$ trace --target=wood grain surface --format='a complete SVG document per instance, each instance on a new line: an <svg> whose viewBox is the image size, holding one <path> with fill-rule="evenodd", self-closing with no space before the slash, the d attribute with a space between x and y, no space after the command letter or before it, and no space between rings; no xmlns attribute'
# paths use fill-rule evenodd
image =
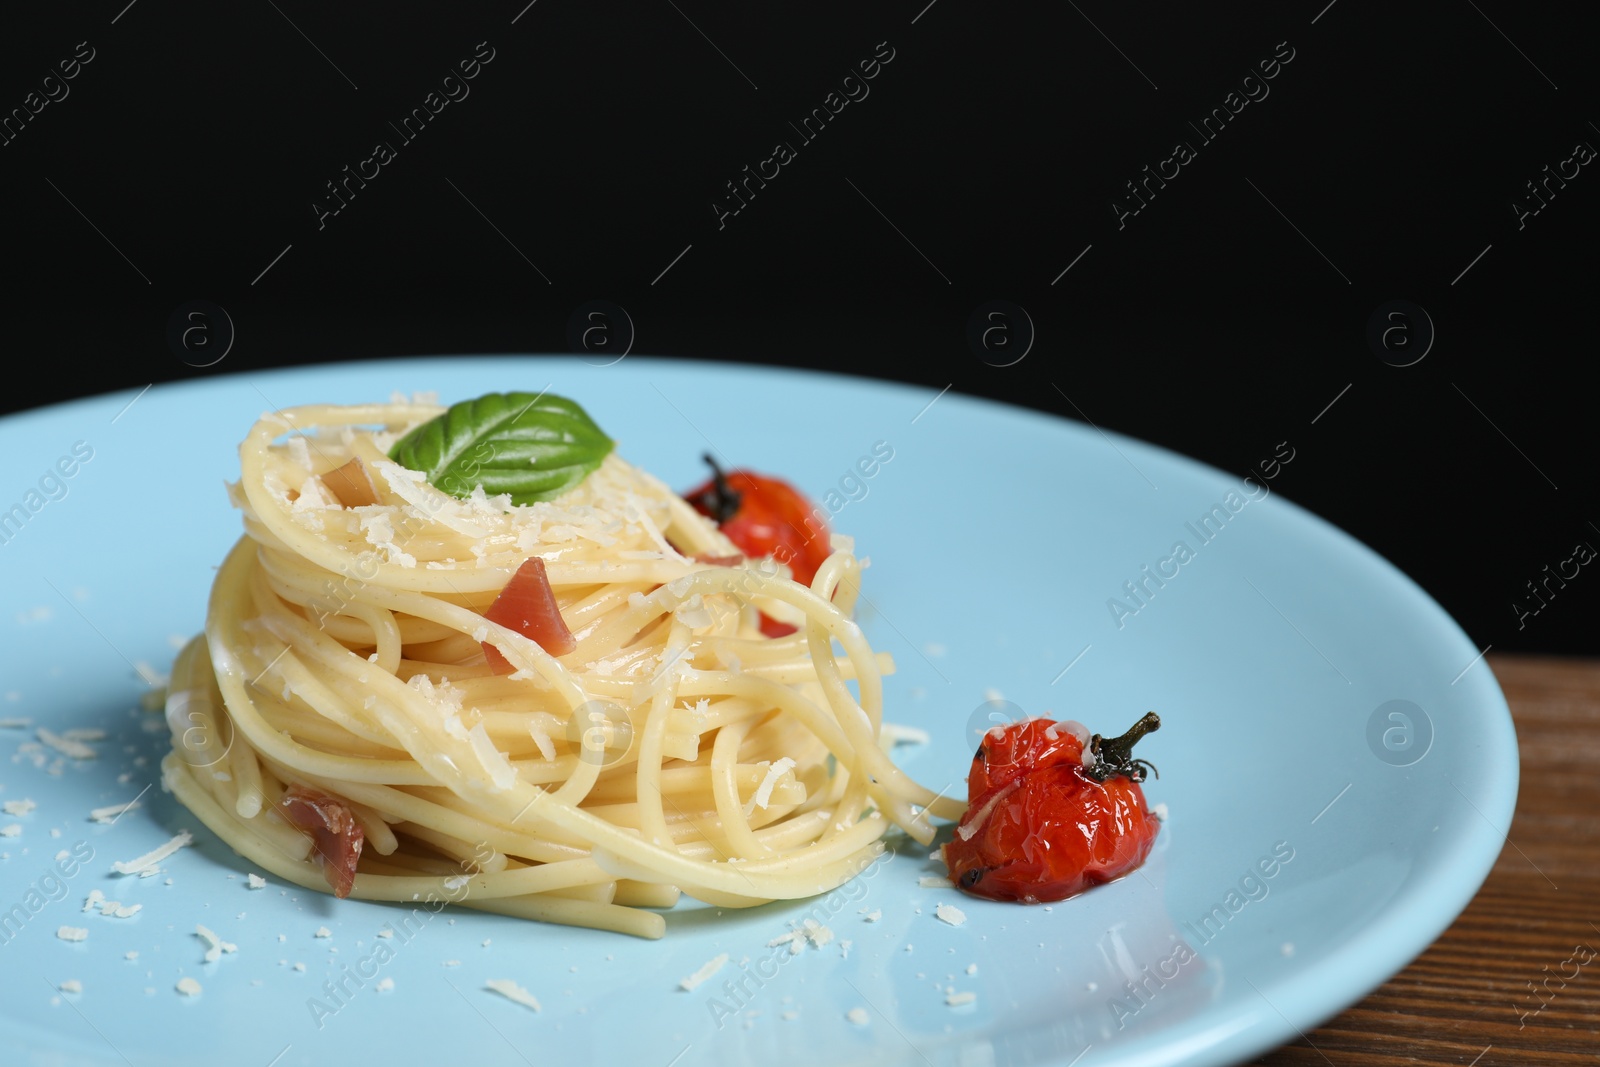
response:
<svg viewBox="0 0 1600 1067"><path fill-rule="evenodd" d="M1415 1063L1510 1067L1514 1065L1594 1065L1600 1062L1600 733L1600 660L1491 655L1488 659L1510 705L1520 749L1521 785L1510 836L1482 888L1456 922L1414 962L1360 1003L1295 1041L1255 1061L1265 1067L1374 1067Z"/></svg>

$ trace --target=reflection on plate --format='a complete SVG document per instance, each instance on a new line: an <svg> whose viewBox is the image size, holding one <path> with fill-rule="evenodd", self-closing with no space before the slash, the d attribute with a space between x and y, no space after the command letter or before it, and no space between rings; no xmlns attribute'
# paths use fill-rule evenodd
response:
<svg viewBox="0 0 1600 1067"><path fill-rule="evenodd" d="M1460 629L1410 581L1351 539L1290 504L1302 441L1262 442L1262 463L1248 480L1066 421L934 391L800 373L630 359L605 369L551 358L450 359L363 364L240 376L92 399L0 421L0 802L19 801L0 823L0 1033L12 1063L308 1064L471 1060L484 1067L554 1060L654 1063L1232 1064L1294 1037L1363 996L1419 953L1465 906L1498 854L1516 797L1516 744L1500 689ZM275 884L251 889L250 868L155 785L166 725L138 703L181 639L199 629L213 568L239 531L222 484L237 475L236 443L263 409L435 389L446 402L497 390L546 388L579 399L630 456L679 487L694 483L708 442L740 465L781 473L834 512L833 523L871 557L860 622L899 665L885 687L892 719L927 730L932 742L896 752L919 781L959 792L987 698L1112 728L1157 708L1164 727L1140 749L1163 773L1145 791L1171 815L1140 873L1058 905L1025 907L958 898L968 921L952 927L933 913L959 894L919 882L942 870L912 844L827 897L736 912L680 905L659 943L479 914L346 901ZM148 879L111 872L185 828L196 837ZM37 727L106 731L87 760L39 746ZM769 943L809 916L833 929L833 941L795 953ZM484 987L511 978L541 1002L537 1013ZM678 984L722 952L730 962L691 993ZM198 924L238 947L210 963ZM855 464L877 446L894 457L863 479ZM114 821L91 822L90 810L141 797ZM93 890L133 915L83 908Z"/></svg>

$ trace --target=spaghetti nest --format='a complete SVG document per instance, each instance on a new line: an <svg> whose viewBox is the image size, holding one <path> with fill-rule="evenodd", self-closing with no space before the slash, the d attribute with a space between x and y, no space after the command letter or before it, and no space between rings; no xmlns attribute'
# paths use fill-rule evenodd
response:
<svg viewBox="0 0 1600 1067"><path fill-rule="evenodd" d="M399 434L442 413L430 404L304 407L261 417L241 446L241 480L228 488L246 532L219 567L203 632L178 655L166 707L174 747L163 763L165 784L205 824L251 862L306 888L328 890L335 856L288 817L295 795L329 801L364 837L347 895L379 901L446 900L518 917L659 937L680 892L717 906L740 907L825 893L872 862L891 823L925 844L934 836L928 817L959 818L962 802L934 796L892 764L882 720L882 675L894 668L851 619L862 566L841 536L807 588L774 561L744 559L712 523L656 479L611 453L583 482L552 501L519 506L478 489L458 499L386 457ZM485 613L522 564L537 555L576 648L558 657ZM356 459L376 502L347 507L334 487ZM761 613L799 627L790 637L762 636ZM504 656L505 674L486 661L486 644Z"/></svg>

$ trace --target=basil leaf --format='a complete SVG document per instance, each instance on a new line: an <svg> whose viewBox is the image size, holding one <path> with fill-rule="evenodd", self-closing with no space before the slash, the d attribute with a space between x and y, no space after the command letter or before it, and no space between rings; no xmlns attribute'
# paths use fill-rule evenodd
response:
<svg viewBox="0 0 1600 1067"><path fill-rule="evenodd" d="M576 402L555 395L517 392L490 395L452 405L443 415L410 431L392 447L389 457L406 468L424 472L429 483L454 497L467 498L480 485L488 495L509 494L513 503L523 505L554 499L577 485L599 466L615 445Z"/></svg>

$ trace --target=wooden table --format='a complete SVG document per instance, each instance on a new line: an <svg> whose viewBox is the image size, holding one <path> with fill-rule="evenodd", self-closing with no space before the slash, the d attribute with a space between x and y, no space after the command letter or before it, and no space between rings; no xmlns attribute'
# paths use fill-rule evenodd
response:
<svg viewBox="0 0 1600 1067"><path fill-rule="evenodd" d="M1501 1067L1505 1065L1594 1065L1600 1062L1600 776L1600 660L1495 655L1488 658L1510 706L1520 747L1521 785L1510 836L1481 890L1454 924L1414 962L1364 1000L1299 1040L1256 1061L1265 1067L1344 1067L1422 1063Z"/></svg>

